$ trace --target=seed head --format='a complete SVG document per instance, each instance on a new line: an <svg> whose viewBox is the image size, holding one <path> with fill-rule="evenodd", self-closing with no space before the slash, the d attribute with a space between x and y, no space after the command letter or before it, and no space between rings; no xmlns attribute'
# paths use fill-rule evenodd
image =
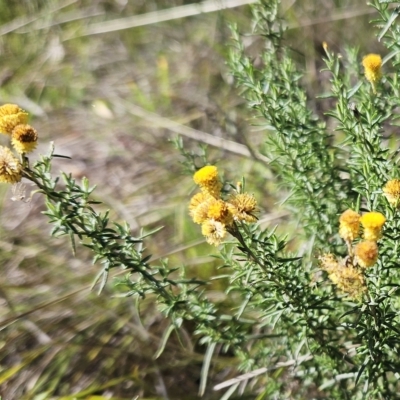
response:
<svg viewBox="0 0 400 400"><path fill-rule="evenodd" d="M333 254L329 253L322 255L318 257L320 264L321 269L322 269L328 272L329 274L334 272L338 270L339 268L339 264L336 258Z"/></svg>
<svg viewBox="0 0 400 400"><path fill-rule="evenodd" d="M207 216L209 205L209 203L215 199L209 195L203 192L201 192L196 194L191 198L189 206L189 213L195 223L201 224L207 220Z"/></svg>
<svg viewBox="0 0 400 400"><path fill-rule="evenodd" d="M388 181L384 187L383 188L383 192L388 201L392 206L399 207L400 205L400 180L398 179L394 179L389 181Z"/></svg>
<svg viewBox="0 0 400 400"><path fill-rule="evenodd" d="M362 295L367 289L364 276L362 272L357 268L352 265L341 266L341 267L337 272L329 276L331 280L335 283L338 288L345 293L352 299L361 299Z"/></svg>
<svg viewBox="0 0 400 400"><path fill-rule="evenodd" d="M0 146L0 182L9 183L16 183L20 181L22 174L22 166L19 161L7 147Z"/></svg>
<svg viewBox="0 0 400 400"><path fill-rule="evenodd" d="M222 242L226 236L227 232L225 228L225 225L218 221L216 221L212 219L205 221L202 225L202 233L206 238L206 240L209 244L217 246Z"/></svg>
<svg viewBox="0 0 400 400"><path fill-rule="evenodd" d="M254 214L257 210L257 202L254 196L250 194L246 193L238 193L240 194L233 195L230 199L229 203L231 212L235 221L242 221L250 223L258 221Z"/></svg>

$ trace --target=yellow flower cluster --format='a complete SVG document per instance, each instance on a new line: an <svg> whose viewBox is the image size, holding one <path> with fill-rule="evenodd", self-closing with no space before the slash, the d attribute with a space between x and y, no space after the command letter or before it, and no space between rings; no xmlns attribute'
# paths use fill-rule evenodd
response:
<svg viewBox="0 0 400 400"><path fill-rule="evenodd" d="M384 215L378 212L370 212L366 213L362 216L350 209L349 209L342 213L339 219L340 224L339 229L339 235L349 244L359 236L360 224L363 228L363 238L368 241L378 241L382 235L382 229L386 219Z"/></svg>
<svg viewBox="0 0 400 400"><path fill-rule="evenodd" d="M366 290L365 275L365 270L375 264L378 258L379 251L377 241L382 237L382 229L386 219L383 214L376 212L368 212L361 216L353 210L349 209L342 213L339 219L340 224L339 229L339 235L345 240L348 250L348 256L342 260L337 260L335 256L331 254L326 254L319 257L322 269L328 272L329 278L339 289L348 294L349 297L359 299ZM363 239L353 247L353 241L359 237L360 233L360 225L363 229Z"/></svg>
<svg viewBox="0 0 400 400"><path fill-rule="evenodd" d="M0 132L10 137L11 143L15 151L23 156L23 155L32 151L36 148L38 137L37 132L34 128L27 124L29 114L22 109L18 105L12 104L7 104L0 106ZM0 182L11 183L15 183L20 181L22 176L22 166L20 162L13 154L9 148L0 146Z"/></svg>
<svg viewBox="0 0 400 400"><path fill-rule="evenodd" d="M380 55L376 54L369 54L364 57L362 62L366 79L371 83L374 93L376 93L376 86L382 76L381 68L382 64L382 60Z"/></svg>
<svg viewBox="0 0 400 400"><path fill-rule="evenodd" d="M218 176L218 169L214 166L205 166L196 172L193 177L194 182L200 187L201 191L193 196L190 201L189 208L189 213L194 222L201 225L202 234L205 236L208 243L217 246L225 239L227 235L234 227L235 222L241 221L251 223L257 220L254 214L257 210L257 203L253 195L239 192L231 195L226 202L221 197L222 183Z"/></svg>

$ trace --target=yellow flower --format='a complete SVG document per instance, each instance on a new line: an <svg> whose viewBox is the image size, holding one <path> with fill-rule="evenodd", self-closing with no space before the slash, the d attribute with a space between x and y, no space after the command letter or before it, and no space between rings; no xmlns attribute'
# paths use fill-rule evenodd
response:
<svg viewBox="0 0 400 400"><path fill-rule="evenodd" d="M28 153L32 151L36 148L37 144L38 137L37 132L34 128L29 125L22 124L16 126L13 130L11 136L11 142L16 151L21 154L24 153Z"/></svg>
<svg viewBox="0 0 400 400"><path fill-rule="evenodd" d="M0 107L0 132L7 134L11 134L13 129L18 125L22 124L26 124L28 120L29 114L27 113L17 105L13 104L6 104Z"/></svg>
<svg viewBox="0 0 400 400"><path fill-rule="evenodd" d="M360 221L364 229L364 233L363 238L366 240L376 241L380 239L381 235L381 231L383 226L386 221L386 219L384 215L378 212L370 212L363 215L360 219Z"/></svg>
<svg viewBox="0 0 400 400"><path fill-rule="evenodd" d="M372 85L374 92L376 92L376 84L378 83L382 76L381 70L382 62L381 56L377 54L369 54L364 57L362 63L364 67L365 77Z"/></svg>
<svg viewBox="0 0 400 400"><path fill-rule="evenodd" d="M202 224L208 217L207 215L210 201L216 199L205 193L201 192L196 194L191 198L189 206L189 213L195 223Z"/></svg>
<svg viewBox="0 0 400 400"><path fill-rule="evenodd" d="M16 183L21 180L22 172L22 166L19 161L7 147L0 146L0 182L9 183Z"/></svg>
<svg viewBox="0 0 400 400"><path fill-rule="evenodd" d="M219 180L217 167L213 166L205 166L196 172L193 177L195 183L200 186L203 192L205 192L216 198L218 198L220 195L222 184Z"/></svg>
<svg viewBox="0 0 400 400"><path fill-rule="evenodd" d="M342 213L339 219L340 224L339 229L339 234L345 241L350 242L357 238L359 234L360 219L360 215L354 211L349 209Z"/></svg>
<svg viewBox="0 0 400 400"><path fill-rule="evenodd" d="M391 205L396 207L400 206L400 180L398 179L394 179L389 181L388 181L384 187L383 188L383 192L388 201Z"/></svg>
<svg viewBox="0 0 400 400"><path fill-rule="evenodd" d="M202 225L202 234L206 237L206 241L210 244L213 245L218 246L226 236L227 232L225 228L225 225L218 221L216 221L212 219L205 221Z"/></svg>
<svg viewBox="0 0 400 400"><path fill-rule="evenodd" d="M355 246L356 261L360 267L364 268L364 269L372 266L376 263L378 256L378 247L376 241L362 241Z"/></svg>
<svg viewBox="0 0 400 400"><path fill-rule="evenodd" d="M256 200L254 196L247 193L240 193L231 197L229 203L231 205L230 209L234 219L238 221L243 221L251 223L257 221L257 218L253 215L257 210L257 204Z"/></svg>
<svg viewBox="0 0 400 400"><path fill-rule="evenodd" d="M208 209L207 216L210 219L221 222L225 225L230 225L233 221L233 217L227 204L222 200L215 200L210 202Z"/></svg>

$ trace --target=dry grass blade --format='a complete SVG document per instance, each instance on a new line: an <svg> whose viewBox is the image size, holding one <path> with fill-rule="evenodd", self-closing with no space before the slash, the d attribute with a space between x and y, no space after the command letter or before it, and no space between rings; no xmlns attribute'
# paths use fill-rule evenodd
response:
<svg viewBox="0 0 400 400"><path fill-rule="evenodd" d="M161 22L198 15L199 14L213 12L229 8L233 8L248 4L255 3L255 0L206 0L201 3L185 5L164 10L156 11L140 15L104 22L93 24L89 26L81 36L86 36L122 30L146 25L155 24Z"/></svg>
<svg viewBox="0 0 400 400"><path fill-rule="evenodd" d="M259 160L268 163L269 161L266 157L260 154L254 154L247 146L219 137L214 136L211 134L194 129L183 125L170 119L158 115L145 110L142 108L132 104L127 104L126 106L128 111L132 114L153 123L158 126L197 141L203 143L228 151L232 153L250 158L256 157Z"/></svg>
<svg viewBox="0 0 400 400"><path fill-rule="evenodd" d="M45 9L43 13L41 13L31 16L27 17L23 17L15 19L8 23L1 26L0 31L0 35L4 35L14 31L31 23L36 21L43 16L47 16L56 12L77 2L77 0L69 0L57 6L53 9Z"/></svg>
<svg viewBox="0 0 400 400"><path fill-rule="evenodd" d="M366 8L357 8L353 10L348 10L337 12L326 17L320 18L315 18L307 20L303 20L299 23L290 24L287 29L297 29L295 28L310 26L330 23L334 21L339 21L347 19L354 19L354 18L366 15L374 14L375 10L370 8L364 7Z"/></svg>
<svg viewBox="0 0 400 400"><path fill-rule="evenodd" d="M305 361L308 361L314 357L310 355L306 355L298 358L297 360L292 360L285 362L281 362L271 367L267 368L266 367L258 369L229 380L217 385L212 388L216 391L220 390L233 385L241 382L255 377L265 373L269 371L275 370L284 367L288 367L299 364Z"/></svg>

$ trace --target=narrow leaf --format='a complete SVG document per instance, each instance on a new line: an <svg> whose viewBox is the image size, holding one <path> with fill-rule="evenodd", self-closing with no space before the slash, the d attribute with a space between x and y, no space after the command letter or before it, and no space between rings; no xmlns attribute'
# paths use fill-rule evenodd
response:
<svg viewBox="0 0 400 400"><path fill-rule="evenodd" d="M212 342L213 343L210 343L206 351L203 363L201 374L201 378L199 390L199 396L203 396L206 388L207 381L209 369L212 357L213 354L216 346L216 343Z"/></svg>

